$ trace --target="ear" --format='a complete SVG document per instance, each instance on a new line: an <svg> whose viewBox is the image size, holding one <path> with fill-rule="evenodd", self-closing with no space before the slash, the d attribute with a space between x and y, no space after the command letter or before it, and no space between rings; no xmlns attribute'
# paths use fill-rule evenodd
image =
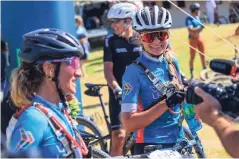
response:
<svg viewBox="0 0 239 159"><path fill-rule="evenodd" d="M54 73L55 67L52 63L48 62L44 62L43 65L43 71L47 78L48 77L54 77Z"/></svg>

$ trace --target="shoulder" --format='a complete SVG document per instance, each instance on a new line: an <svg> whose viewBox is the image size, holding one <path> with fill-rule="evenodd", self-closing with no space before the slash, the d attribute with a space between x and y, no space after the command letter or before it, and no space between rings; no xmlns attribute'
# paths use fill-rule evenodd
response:
<svg viewBox="0 0 239 159"><path fill-rule="evenodd" d="M112 42L112 40L116 39L116 38L115 34L108 34L105 38L105 46L107 47L110 45L108 44Z"/></svg>
<svg viewBox="0 0 239 159"><path fill-rule="evenodd" d="M116 37L115 34L111 33L111 34L106 35L105 39L114 39Z"/></svg>
<svg viewBox="0 0 239 159"><path fill-rule="evenodd" d="M129 76L134 76L138 74L141 70L139 67L138 65L137 67L137 63L136 65L133 61L133 63L127 66L125 72L125 74L129 74ZM140 61L140 57L139 56L136 60L136 61Z"/></svg>
<svg viewBox="0 0 239 159"><path fill-rule="evenodd" d="M38 109L36 107L32 106L28 108L23 111L21 115L20 115L18 119L18 123L31 123L31 124L36 126L36 125L40 127L46 125L48 125L48 123L46 115Z"/></svg>

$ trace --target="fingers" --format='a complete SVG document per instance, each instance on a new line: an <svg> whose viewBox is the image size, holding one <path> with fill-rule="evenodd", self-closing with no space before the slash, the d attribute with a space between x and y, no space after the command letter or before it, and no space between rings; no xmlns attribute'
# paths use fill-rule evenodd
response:
<svg viewBox="0 0 239 159"><path fill-rule="evenodd" d="M206 99L208 95L205 91L198 87L195 87L194 90L197 95L204 99Z"/></svg>

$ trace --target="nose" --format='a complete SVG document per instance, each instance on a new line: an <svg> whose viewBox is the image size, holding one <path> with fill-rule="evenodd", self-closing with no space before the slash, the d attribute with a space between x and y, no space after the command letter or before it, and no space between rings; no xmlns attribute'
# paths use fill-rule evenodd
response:
<svg viewBox="0 0 239 159"><path fill-rule="evenodd" d="M77 78L81 77L82 75L81 69L80 68L76 70L74 74Z"/></svg>
<svg viewBox="0 0 239 159"><path fill-rule="evenodd" d="M112 22L111 25L112 29L115 25L115 23Z"/></svg>
<svg viewBox="0 0 239 159"><path fill-rule="evenodd" d="M155 35L153 43L160 43L161 42Z"/></svg>

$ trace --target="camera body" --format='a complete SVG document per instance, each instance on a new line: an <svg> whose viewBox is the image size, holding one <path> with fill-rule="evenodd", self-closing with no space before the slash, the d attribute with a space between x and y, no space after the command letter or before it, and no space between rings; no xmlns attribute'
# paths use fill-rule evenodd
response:
<svg viewBox="0 0 239 159"><path fill-rule="evenodd" d="M195 105L200 103L204 100L202 98L195 94L194 89L195 87L199 87L205 91L206 92L210 94L214 97L220 102L222 109L222 113L224 113L230 117L234 119L238 118L239 116L239 83L236 83L229 86L225 86L213 84L208 84L197 81L194 80L189 83L189 86L186 93L186 99L187 103L194 104L196 104Z"/></svg>

